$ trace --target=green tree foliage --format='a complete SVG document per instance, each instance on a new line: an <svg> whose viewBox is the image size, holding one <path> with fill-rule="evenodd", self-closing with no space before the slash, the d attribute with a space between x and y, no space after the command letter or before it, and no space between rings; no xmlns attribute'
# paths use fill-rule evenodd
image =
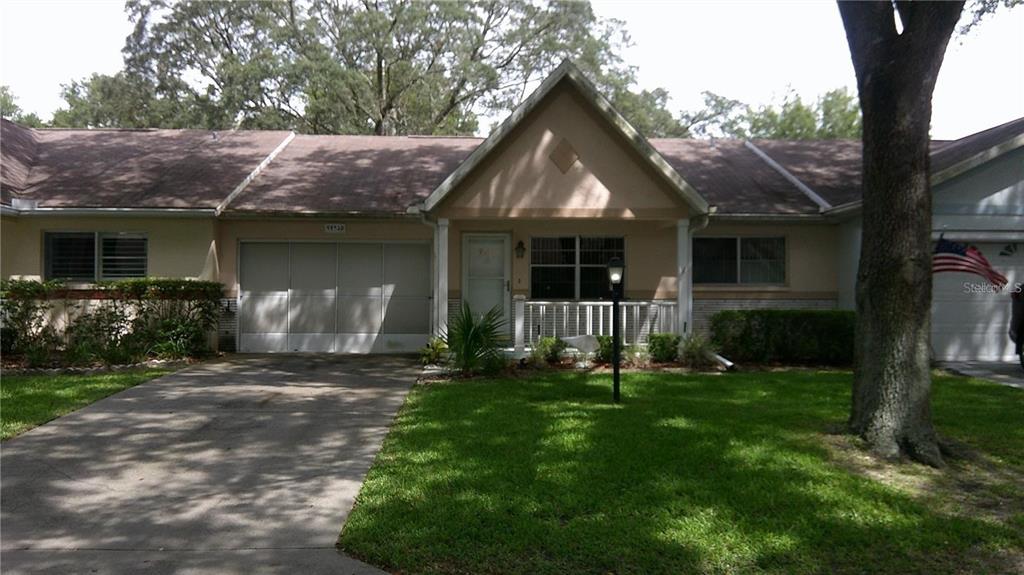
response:
<svg viewBox="0 0 1024 575"><path fill-rule="evenodd" d="M145 128L150 127L183 128L205 125L200 107L191 105L187 97L180 100L165 94L158 94L155 85L143 77L125 72L120 72L114 75L94 74L90 77L62 86L62 96L68 106L54 111L52 125L56 127L80 127Z"/></svg>
<svg viewBox="0 0 1024 575"><path fill-rule="evenodd" d="M771 105L755 108L744 103L709 92L704 92L705 107L699 112L688 114L685 119L690 123L695 134L749 139L795 139L799 140L859 138L861 133L860 109L856 97L843 87L825 93L812 104L807 103L797 94L790 92L780 105Z"/></svg>
<svg viewBox="0 0 1024 575"><path fill-rule="evenodd" d="M7 85L2 85L0 88L0 117L10 120L29 127L42 127L44 124L40 118L34 113L25 114L17 103L17 98Z"/></svg>
<svg viewBox="0 0 1024 575"><path fill-rule="evenodd" d="M667 109L668 93L662 89L634 92L635 71L623 63L618 52L630 42L621 22L597 18L588 2L529 0L462 2L408 2L397 0L296 0L219 2L158 0L129 0L125 6L134 28L124 47L125 70L114 76L95 76L65 86L66 109L59 112L59 125L194 127L291 128L305 133L426 134L467 134L478 130L478 115L498 115L514 108L530 89L565 58L572 58L646 135L653 136L686 136L686 126Z"/></svg>

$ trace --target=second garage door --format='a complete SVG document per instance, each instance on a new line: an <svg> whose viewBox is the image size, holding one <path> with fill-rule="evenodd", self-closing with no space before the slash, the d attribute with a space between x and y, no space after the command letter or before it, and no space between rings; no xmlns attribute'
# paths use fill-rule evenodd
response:
<svg viewBox="0 0 1024 575"><path fill-rule="evenodd" d="M1011 300L1008 290L1024 280L1024 248L1019 244L980 243L975 245L996 269L1009 279L1009 288L1001 292L993 293L987 289L987 281L976 275L954 272L935 273L933 280L932 346L935 359L950 361L959 360L1014 361L1014 346L1008 336L1011 312Z"/></svg>
<svg viewBox="0 0 1024 575"><path fill-rule="evenodd" d="M421 243L377 243L243 242L240 247L239 350L245 352L309 352L376 353L415 351L426 342L430 331L430 245Z"/></svg>

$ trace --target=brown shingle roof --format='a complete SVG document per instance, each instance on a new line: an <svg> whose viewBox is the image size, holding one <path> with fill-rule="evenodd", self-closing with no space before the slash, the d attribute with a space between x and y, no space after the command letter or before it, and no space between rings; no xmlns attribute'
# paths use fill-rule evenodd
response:
<svg viewBox="0 0 1024 575"><path fill-rule="evenodd" d="M36 140L32 130L3 119L0 129L0 195L0 201L8 205L13 195L21 193L25 187L36 151Z"/></svg>
<svg viewBox="0 0 1024 575"><path fill-rule="evenodd" d="M4 204L14 197L35 198L43 207L145 207L214 208L288 136L288 132L236 131L217 133L199 130L32 130L3 120L0 138L0 187ZM235 213L322 212L403 213L424 200L483 140L476 138L342 136L312 136L298 135L226 209ZM736 213L797 215L818 213L816 204L738 140L651 139L650 143L689 184L722 214ZM835 207L860 198L860 143L856 141L759 141L755 145ZM953 142L933 141L932 166L938 171L1024 133L1024 118Z"/></svg>
<svg viewBox="0 0 1024 575"><path fill-rule="evenodd" d="M278 131L231 131L218 133L201 130L62 130L41 129L29 131L36 145L30 161L31 167L20 182L13 178L9 187L5 177L3 196L5 204L12 197L36 199L45 207L199 208L215 208L289 133ZM22 127L4 122L2 140L26 140ZM13 155L15 167L24 161ZM8 164L6 145L2 164Z"/></svg>
<svg viewBox="0 0 1024 575"><path fill-rule="evenodd" d="M785 214L789 215L817 213L818 208L816 204L744 145L743 141L726 139L706 140L684 139L650 139L651 144L679 174L705 198L709 204L717 207L717 213L772 214Z"/></svg>
<svg viewBox="0 0 1024 575"><path fill-rule="evenodd" d="M775 140L754 140L754 144L785 169L833 206L860 199L861 193L861 142L857 140L785 141Z"/></svg>
<svg viewBox="0 0 1024 575"><path fill-rule="evenodd" d="M298 135L243 192L227 205L227 212L341 212L404 213L410 207L420 202L450 174L472 151L480 142L479 138L430 137L327 136Z"/></svg>

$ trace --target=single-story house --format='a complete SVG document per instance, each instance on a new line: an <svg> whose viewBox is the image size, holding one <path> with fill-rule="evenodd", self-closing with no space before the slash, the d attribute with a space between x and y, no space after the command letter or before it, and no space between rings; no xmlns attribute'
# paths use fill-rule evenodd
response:
<svg viewBox="0 0 1024 575"><path fill-rule="evenodd" d="M703 331L716 310L744 308L851 309L859 246L860 142L644 139L570 63L560 65L488 138L434 137L311 136L282 131L33 129L2 122L2 277L7 278L58 278L80 283L139 276L197 278L222 282L226 288L219 338L221 349L244 351L390 352L414 350L438 332L464 301L478 312L498 306L507 318L516 346L522 349L541 336L609 332L610 318L605 263L615 255L626 260L624 315L627 341L643 341L651 331ZM1024 118L959 140L932 143L935 234L974 243L1013 284L1024 279L1024 126ZM981 295L963 287L982 279L951 272L935 277L934 350L937 359L1009 359L1012 350L1005 335L1010 305L1006 293Z"/></svg>

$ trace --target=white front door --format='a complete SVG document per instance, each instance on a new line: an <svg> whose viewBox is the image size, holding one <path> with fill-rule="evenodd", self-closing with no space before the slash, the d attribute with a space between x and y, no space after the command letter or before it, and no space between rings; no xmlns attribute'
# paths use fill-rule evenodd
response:
<svg viewBox="0 0 1024 575"><path fill-rule="evenodd" d="M505 320L509 322L511 305L510 292L511 275L509 254L510 250L510 237L504 234L467 234L463 236L462 262L463 292L465 300L475 314L481 315L496 307L502 311Z"/></svg>

